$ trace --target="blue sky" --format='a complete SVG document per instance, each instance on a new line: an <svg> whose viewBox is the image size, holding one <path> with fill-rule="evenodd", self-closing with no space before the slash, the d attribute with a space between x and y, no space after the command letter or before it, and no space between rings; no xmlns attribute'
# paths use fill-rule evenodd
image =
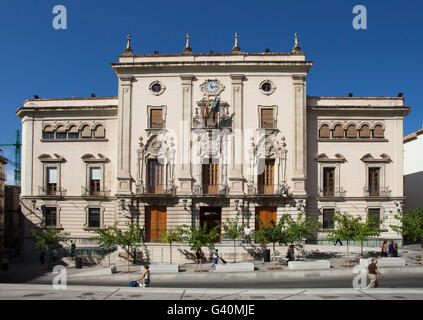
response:
<svg viewBox="0 0 423 320"><path fill-rule="evenodd" d="M288 52L293 46L293 34L298 31L302 48L307 54L307 59L315 61L308 78L308 95L344 96L351 92L356 96L396 96L400 92L404 92L406 104L412 106L412 111L405 121L405 135L422 128L423 114L420 103L423 42L423 2L415 0L369 0L363 1L341 0L301 1L269 0L265 1L225 0L206 1L198 0L160 1L128 0L115 1L73 0L22 0L2 2L0 13L0 27L2 74L0 78L1 98L3 110L0 125L0 143L9 143L15 140L16 129L21 127L15 112L25 99L37 94L41 97L85 97L94 92L99 96L113 96L117 94L117 79L110 65L124 49L126 35L131 34L133 40L131 46L135 53L153 53L155 49L162 53L181 52L185 44L185 33L191 33L191 46L194 52L229 52L233 45L233 34L238 31L241 50L248 52L262 52L268 47L271 51ZM354 5L366 5L368 17L368 30L355 30L352 25ZM67 9L68 30L56 30L52 27L53 9L57 5L64 5ZM7 157L13 158L14 152L9 148L2 153ZM13 177L13 167L9 165L9 176Z"/></svg>

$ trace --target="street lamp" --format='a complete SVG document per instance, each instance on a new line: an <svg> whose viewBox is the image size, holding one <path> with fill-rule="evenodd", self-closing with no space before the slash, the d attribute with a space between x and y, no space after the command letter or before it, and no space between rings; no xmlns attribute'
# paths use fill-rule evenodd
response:
<svg viewBox="0 0 423 320"><path fill-rule="evenodd" d="M187 203L188 201L185 197L182 201L184 206L184 210L187 210Z"/></svg>
<svg viewBox="0 0 423 320"><path fill-rule="evenodd" d="M234 200L235 206L235 210L237 211L238 210L239 200L240 199L236 199Z"/></svg>

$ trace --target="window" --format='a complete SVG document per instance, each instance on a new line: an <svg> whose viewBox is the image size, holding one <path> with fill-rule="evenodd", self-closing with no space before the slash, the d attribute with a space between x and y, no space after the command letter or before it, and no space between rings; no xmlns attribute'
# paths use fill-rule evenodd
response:
<svg viewBox="0 0 423 320"><path fill-rule="evenodd" d="M158 83L156 83L152 85L151 90L155 93L157 93L161 91L161 85Z"/></svg>
<svg viewBox="0 0 423 320"><path fill-rule="evenodd" d="M101 179L100 175L101 173L101 169L96 167L92 167L91 169L90 167L90 195L99 195L101 190Z"/></svg>
<svg viewBox="0 0 423 320"><path fill-rule="evenodd" d="M90 126L86 125L84 126L83 126L81 131L81 135L83 139L88 139L92 138L92 134Z"/></svg>
<svg viewBox="0 0 423 320"><path fill-rule="evenodd" d="M56 130L56 139L67 139L67 132L65 126L59 126Z"/></svg>
<svg viewBox="0 0 423 320"><path fill-rule="evenodd" d="M264 162L264 168L263 173L258 176L258 192L261 194L273 194L274 192L274 166L275 160L273 159L265 159Z"/></svg>
<svg viewBox="0 0 423 320"><path fill-rule="evenodd" d="M261 86L262 91L266 92L270 92L272 88L272 87L271 83L267 81L268 82L264 82Z"/></svg>
<svg viewBox="0 0 423 320"><path fill-rule="evenodd" d="M335 209L323 209L323 229L334 229L335 227L334 214L335 216Z"/></svg>
<svg viewBox="0 0 423 320"><path fill-rule="evenodd" d="M364 125L361 127L360 134L360 138L370 138L371 136L370 128L369 125Z"/></svg>
<svg viewBox="0 0 423 320"><path fill-rule="evenodd" d="M105 138L105 130L103 125L97 125L94 131L94 137L97 138Z"/></svg>
<svg viewBox="0 0 423 320"><path fill-rule="evenodd" d="M261 111L261 128L274 128L274 123L273 108L262 108Z"/></svg>
<svg viewBox="0 0 423 320"><path fill-rule="evenodd" d="M101 224L100 223L100 208L89 208L88 211L88 228L99 228Z"/></svg>
<svg viewBox="0 0 423 320"><path fill-rule="evenodd" d="M373 138L384 138L384 130L382 126L383 125L376 125L373 130Z"/></svg>
<svg viewBox="0 0 423 320"><path fill-rule="evenodd" d="M368 182L369 196L379 196L380 186L380 168L378 167L376 168L369 168L369 178L368 176L369 181Z"/></svg>
<svg viewBox="0 0 423 320"><path fill-rule="evenodd" d="M57 180L58 182L57 175L57 168L55 167L48 167L46 173L47 171L47 189L46 191L47 195L56 195L57 189Z"/></svg>
<svg viewBox="0 0 423 320"><path fill-rule="evenodd" d="M341 124L338 124L334 127L333 132L333 138L344 138L344 132L343 128Z"/></svg>
<svg viewBox="0 0 423 320"><path fill-rule="evenodd" d="M335 168L331 167L325 167L324 169L323 194L325 196L334 196L335 174Z"/></svg>
<svg viewBox="0 0 423 320"><path fill-rule="evenodd" d="M49 126L44 127L43 132L43 139L54 139L54 131L52 126L48 125Z"/></svg>
<svg viewBox="0 0 423 320"><path fill-rule="evenodd" d="M68 134L68 138L71 139L79 139L79 132L77 127L75 126L71 126L69 129Z"/></svg>
<svg viewBox="0 0 423 320"><path fill-rule="evenodd" d="M150 128L154 129L155 128L164 128L163 111L162 109L150 109Z"/></svg>
<svg viewBox="0 0 423 320"><path fill-rule="evenodd" d="M273 81L267 80L263 80L259 85L259 90L260 90L262 94L269 95L270 95L274 92L276 88L272 82Z"/></svg>
<svg viewBox="0 0 423 320"><path fill-rule="evenodd" d="M353 124L348 126L346 134L347 134L347 138L357 138L357 130L355 125Z"/></svg>
<svg viewBox="0 0 423 320"><path fill-rule="evenodd" d="M57 225L57 208L55 207L45 207L44 211L45 225L47 227L56 227Z"/></svg>
<svg viewBox="0 0 423 320"><path fill-rule="evenodd" d="M378 208L373 208L368 210L368 219L372 220L370 221L376 221L374 222L379 223L381 219L380 214L380 209Z"/></svg>
<svg viewBox="0 0 423 320"><path fill-rule="evenodd" d="M207 158L207 163L203 163L202 167L202 171L203 193L208 194L217 194L219 190L219 165L216 160L214 162L212 158Z"/></svg>
<svg viewBox="0 0 423 320"><path fill-rule="evenodd" d="M163 193L164 188L163 184L164 178L163 179L164 171L164 167L162 163L160 163L160 161L156 159L152 159L148 160L148 172L147 170L148 176L148 192L151 193Z"/></svg>
<svg viewBox="0 0 423 320"><path fill-rule="evenodd" d="M319 138L330 138L330 130L328 125L325 124L321 126L319 132Z"/></svg>

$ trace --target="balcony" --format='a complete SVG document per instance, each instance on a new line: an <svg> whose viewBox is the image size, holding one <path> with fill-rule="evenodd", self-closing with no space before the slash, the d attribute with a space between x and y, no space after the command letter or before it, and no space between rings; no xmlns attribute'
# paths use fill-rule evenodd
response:
<svg viewBox="0 0 423 320"><path fill-rule="evenodd" d="M90 189L83 186L81 186L81 193L82 197L102 198L107 197L110 195L110 190L106 189L107 188L94 189Z"/></svg>
<svg viewBox="0 0 423 320"><path fill-rule="evenodd" d="M176 195L176 186L172 182L165 186L163 185L149 185L145 183L138 183L136 186L136 195L139 196L147 196L151 197L158 196L172 196Z"/></svg>
<svg viewBox="0 0 423 320"><path fill-rule="evenodd" d="M258 197L277 197L288 198L289 196L289 188L287 184L285 183L270 185L263 185L259 184L258 187L255 183L251 182L248 185L248 194L249 196Z"/></svg>
<svg viewBox="0 0 423 320"><path fill-rule="evenodd" d="M41 197L46 197L59 198L65 196L67 190L61 187L59 188L47 188L40 186L38 186L38 195Z"/></svg>
<svg viewBox="0 0 423 320"><path fill-rule="evenodd" d="M391 193L391 190L389 190L389 187L371 188L366 187L362 189L364 190L364 196L367 197L371 198L376 197L374 198L380 197L385 198L389 198Z"/></svg>
<svg viewBox="0 0 423 320"><path fill-rule="evenodd" d="M194 118L193 116L193 121L192 125L193 129L215 129L232 128L232 118L229 114L229 109L227 105L223 105L223 107L221 103L221 111L216 113L215 115L212 114L207 120L202 117L201 112L201 108L196 108Z"/></svg>
<svg viewBox="0 0 423 320"><path fill-rule="evenodd" d="M346 192L343 187L339 187L341 188L336 188L333 190L329 190L321 188L319 188L318 193L318 197L325 198L342 198L345 196Z"/></svg>
<svg viewBox="0 0 423 320"><path fill-rule="evenodd" d="M194 196L201 197L226 197L229 193L229 187L225 184L208 185L204 184L203 185L197 184L194 185L194 191L193 189Z"/></svg>
<svg viewBox="0 0 423 320"><path fill-rule="evenodd" d="M7 174L3 172L1 172L0 175L0 180L6 181L7 179Z"/></svg>

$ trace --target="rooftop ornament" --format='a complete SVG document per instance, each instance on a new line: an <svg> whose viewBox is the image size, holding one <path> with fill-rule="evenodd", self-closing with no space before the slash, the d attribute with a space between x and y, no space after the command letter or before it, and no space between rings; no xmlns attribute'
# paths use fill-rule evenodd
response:
<svg viewBox="0 0 423 320"><path fill-rule="evenodd" d="M240 48L238 44L238 33L235 33L235 43L233 48L232 49L232 53L235 53L240 52Z"/></svg>
<svg viewBox="0 0 423 320"><path fill-rule="evenodd" d="M295 44L293 50L292 48L292 53L297 53L301 52L301 48L298 43L298 33L295 33Z"/></svg>
<svg viewBox="0 0 423 320"><path fill-rule="evenodd" d="M133 53L132 48L131 50L130 44L131 38L129 34L127 37L127 45L125 51L124 49L124 54L127 55L132 55Z"/></svg>
<svg viewBox="0 0 423 320"><path fill-rule="evenodd" d="M186 36L186 45L184 49L184 53L191 53L192 51L191 47L190 46L190 37L188 33Z"/></svg>

